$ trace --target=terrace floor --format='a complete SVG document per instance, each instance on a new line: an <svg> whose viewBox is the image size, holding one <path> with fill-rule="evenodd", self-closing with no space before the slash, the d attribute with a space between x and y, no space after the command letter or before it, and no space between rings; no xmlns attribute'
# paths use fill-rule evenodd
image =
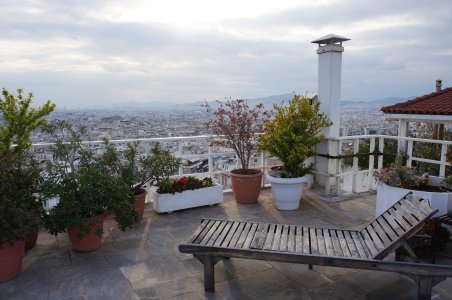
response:
<svg viewBox="0 0 452 300"><path fill-rule="evenodd" d="M322 202L303 197L300 209L293 211L280 211L274 208L270 189L264 189L261 194L257 205L237 205L230 194L225 194L225 202L218 206L197 208L166 214L157 214L152 208L152 204L148 204L142 222L126 232L120 232L111 216L105 223L103 244L100 250L89 253L78 253L73 251L65 234L55 237L41 230L36 247L26 253L22 274L14 279L0 284L0 299L197 299L410 299L417 299L417 285L406 277L392 273L315 266L311 272L303 265L231 258L218 263L215 268L216 294L203 292L203 266L190 255L179 253L177 244L187 241L203 217L257 221L343 228L358 228L373 219L375 208L375 195L333 203ZM433 299L452 299L452 277L433 288Z"/></svg>

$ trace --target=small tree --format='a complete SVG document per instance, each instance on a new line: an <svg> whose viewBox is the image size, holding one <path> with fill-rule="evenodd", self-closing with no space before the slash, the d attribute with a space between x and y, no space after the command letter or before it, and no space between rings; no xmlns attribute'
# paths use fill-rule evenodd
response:
<svg viewBox="0 0 452 300"><path fill-rule="evenodd" d="M320 102L314 99L310 99L305 95L294 94L294 97L285 105L284 101L281 105L273 105L276 113L273 119L265 123L265 133L259 137L259 149L268 151L270 155L278 157L282 163L282 168L288 177L300 177L313 172L314 165L304 166L303 164L306 159L314 155L314 146L323 140L324 134L320 131L324 127L330 126L332 124L324 113L320 113Z"/></svg>
<svg viewBox="0 0 452 300"><path fill-rule="evenodd" d="M20 88L17 97L11 94L4 88L0 100L0 116L3 120L0 124L0 246L3 242L24 238L24 234L38 228L40 221L40 213L43 207L32 194L37 191L39 179L39 169L33 157L28 151L31 145L31 132L40 126L47 123L45 116L54 111L55 105L48 100L41 108L31 108L33 94L29 92L28 97L24 97Z"/></svg>
<svg viewBox="0 0 452 300"><path fill-rule="evenodd" d="M247 174L248 172L250 159L256 143L256 133L263 132L263 124L267 119L269 115L268 111L264 108L263 104L258 104L252 108L248 105L247 100L241 99L229 100L225 102L217 101L220 107L214 108L206 102L203 106L212 117L204 126L214 134L220 136L223 140L216 140L215 144L231 148L234 150L241 164L241 174Z"/></svg>

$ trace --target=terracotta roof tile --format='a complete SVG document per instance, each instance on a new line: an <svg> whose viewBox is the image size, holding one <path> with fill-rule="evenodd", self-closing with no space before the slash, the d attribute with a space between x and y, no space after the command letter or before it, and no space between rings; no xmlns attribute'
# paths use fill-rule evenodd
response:
<svg viewBox="0 0 452 300"><path fill-rule="evenodd" d="M449 87L440 91L425 95L405 102L383 107L380 109L385 113L408 114L416 114L439 115L452 115L452 87Z"/></svg>

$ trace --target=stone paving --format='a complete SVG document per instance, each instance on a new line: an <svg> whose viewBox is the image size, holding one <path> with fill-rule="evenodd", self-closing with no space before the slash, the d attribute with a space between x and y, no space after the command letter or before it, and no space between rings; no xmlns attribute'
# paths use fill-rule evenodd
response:
<svg viewBox="0 0 452 300"><path fill-rule="evenodd" d="M72 250L65 234L55 237L42 230L35 248L27 252L24 261L23 271L17 278L0 284L0 299L196 299L413 299L417 299L417 286L409 278L393 273L355 270L327 267L316 267L311 271L304 265L240 259L223 260L215 266L216 294L203 292L203 266L190 255L179 253L178 244L188 239L203 217L270 222L339 228L360 228L374 217L375 195L333 203L310 199L304 194L300 209L293 211L278 211L273 205L271 190L262 190L258 205L237 205L230 194L225 194L225 202L217 206L197 208L166 214L157 214L152 208L152 204L147 204L144 219L133 228L125 232L120 231L111 217L106 222L101 250L89 253L77 253ZM433 299L452 299L452 277L433 288Z"/></svg>

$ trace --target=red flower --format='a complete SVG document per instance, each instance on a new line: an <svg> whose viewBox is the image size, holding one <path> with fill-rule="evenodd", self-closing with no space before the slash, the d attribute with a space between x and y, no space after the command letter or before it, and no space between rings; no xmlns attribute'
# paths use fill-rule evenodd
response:
<svg viewBox="0 0 452 300"><path fill-rule="evenodd" d="M178 182L176 181L178 180L174 179L172 181L174 184Z"/></svg>
<svg viewBox="0 0 452 300"><path fill-rule="evenodd" d="M181 177L179 180L180 183L185 183L187 179L186 177Z"/></svg>

